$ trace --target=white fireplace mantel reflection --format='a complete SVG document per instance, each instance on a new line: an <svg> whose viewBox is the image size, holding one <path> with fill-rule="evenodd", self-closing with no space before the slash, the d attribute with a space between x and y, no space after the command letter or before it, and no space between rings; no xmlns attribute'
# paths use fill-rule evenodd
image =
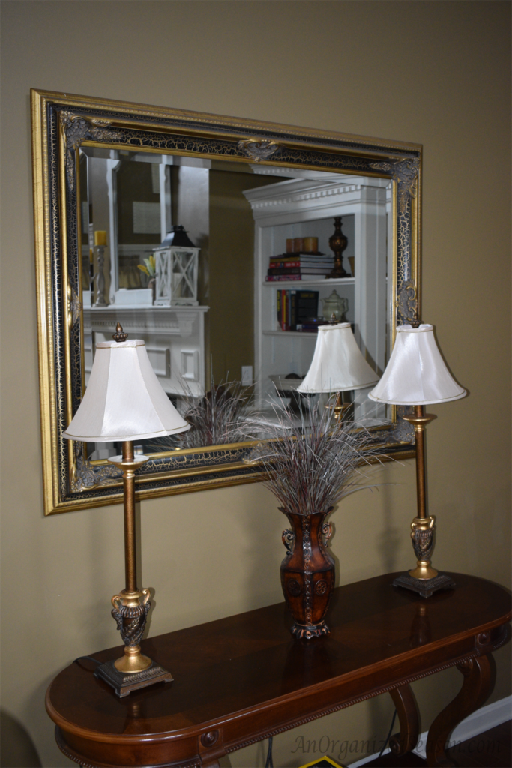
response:
<svg viewBox="0 0 512 768"><path fill-rule="evenodd" d="M179 396L189 394L195 397L204 395L205 389L205 318L209 308L205 306L182 306L164 307L129 305L112 305L107 307L84 307L84 345L85 383L87 384L91 369L95 345L99 342L110 340L117 322L121 323L123 329L131 339L144 339L150 361L165 392L169 395Z"/></svg>

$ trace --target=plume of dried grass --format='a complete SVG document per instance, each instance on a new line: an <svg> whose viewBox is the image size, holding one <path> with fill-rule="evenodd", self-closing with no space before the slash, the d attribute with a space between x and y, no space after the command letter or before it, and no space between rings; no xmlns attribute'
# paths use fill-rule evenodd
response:
<svg viewBox="0 0 512 768"><path fill-rule="evenodd" d="M253 386L247 386L238 381L226 381L216 385L212 377L209 391L199 397L191 391L187 380L180 378L181 395L178 410L180 414L190 425L190 431L150 440L145 443L146 451L165 451L171 449L199 448L212 445L222 445L255 439L258 429L262 431L256 413L252 410Z"/></svg>
<svg viewBox="0 0 512 768"><path fill-rule="evenodd" d="M355 427L354 423L341 423L335 420L332 408L313 406L309 411L301 411L299 419L284 408L275 407L276 425L270 428L270 442L260 443L251 455L251 461L262 462L269 477L264 483L277 498L286 511L306 516L316 512L327 511L343 498L354 492L376 486L369 483L370 464L380 461L376 453L376 437L365 428Z"/></svg>
<svg viewBox="0 0 512 768"><path fill-rule="evenodd" d="M194 398L189 392L185 396L186 403L183 413L183 417L191 426L190 430L182 434L182 438L180 442L183 447L197 447L211 445L220 445L239 442L247 439L245 428L246 419L249 411L252 388L244 385L237 381L225 382L215 385L212 377L210 391L200 398Z"/></svg>

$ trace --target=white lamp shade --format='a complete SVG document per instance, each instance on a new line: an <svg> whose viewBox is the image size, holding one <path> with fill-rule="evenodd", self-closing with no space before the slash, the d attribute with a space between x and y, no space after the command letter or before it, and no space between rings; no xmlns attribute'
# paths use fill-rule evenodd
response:
<svg viewBox="0 0 512 768"><path fill-rule="evenodd" d="M92 442L126 441L164 436L185 431L191 427L181 417L166 395L151 366L143 340L128 340L120 343L114 341L98 343L89 382L81 404L63 437L77 441Z"/></svg>
<svg viewBox="0 0 512 768"><path fill-rule="evenodd" d="M386 369L379 383L369 394L369 398L375 401L399 405L422 405L446 402L464 397L467 393L452 377L441 355L435 339L432 325L420 325L417 329L407 324L397 328L396 341Z"/></svg>
<svg viewBox="0 0 512 768"><path fill-rule="evenodd" d="M312 362L307 374L297 391L305 393L320 393L337 392L358 389L370 386L378 381L378 377L364 358L355 340L350 323L342 323L335 325L325 325L319 327L317 340Z"/></svg>

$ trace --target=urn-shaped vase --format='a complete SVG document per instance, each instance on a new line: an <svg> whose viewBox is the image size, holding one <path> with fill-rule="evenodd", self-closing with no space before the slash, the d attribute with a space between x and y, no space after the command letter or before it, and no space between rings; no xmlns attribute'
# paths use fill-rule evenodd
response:
<svg viewBox="0 0 512 768"><path fill-rule="evenodd" d="M331 524L324 521L331 510L305 515L294 513L281 507L292 527L283 531L283 542L287 549L287 553L281 565L281 581L285 599L294 619L292 634L300 638L309 639L327 634L329 630L325 620L334 584L334 561L327 548L327 543L331 533Z"/></svg>

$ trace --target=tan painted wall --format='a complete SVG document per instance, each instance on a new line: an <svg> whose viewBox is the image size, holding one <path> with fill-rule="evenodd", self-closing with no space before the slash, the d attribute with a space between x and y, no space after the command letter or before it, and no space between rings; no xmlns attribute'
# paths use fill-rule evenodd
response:
<svg viewBox="0 0 512 768"><path fill-rule="evenodd" d="M209 219L210 225L209 248L209 307L208 319L210 338L209 358L215 382L241 380L241 366L254 366L254 326L253 322L254 300L254 220L251 207L242 191L273 183L268 177L239 172L233 173L226 163L228 170L209 170Z"/></svg>
<svg viewBox="0 0 512 768"><path fill-rule="evenodd" d="M75 657L118 642L107 604L122 579L122 514L120 506L43 518L42 508L30 156L29 87L227 114L422 143L425 147L423 252L424 319L437 325L439 341L456 377L471 391L467 399L433 409L441 417L429 429L430 510L439 516L436 564L509 584L510 524L510 4L498 2L80 2L2 2L3 160L2 340L3 470L2 603L3 705L8 723L3 747L24 750L23 728L46 768L69 765L54 746L52 725L44 713L44 690L54 675ZM280 600L281 516L271 495L258 484L145 502L142 507L143 583L157 589L151 632L158 633ZM395 484L348 500L335 514L336 532L333 544L343 583L412 564L407 531L416 504L412 463L386 469L385 477ZM391 707L385 696L275 738L275 765L298 767L316 756L300 752L298 738L382 739L388 730ZM459 689L458 672L446 672L415 686L426 729L434 713ZM263 766L263 744L231 756L225 766ZM508 649L497 653L499 677L494 699L509 695ZM35 757L10 757L2 765L36 765ZM191 550L196 564L192 573L187 566Z"/></svg>

